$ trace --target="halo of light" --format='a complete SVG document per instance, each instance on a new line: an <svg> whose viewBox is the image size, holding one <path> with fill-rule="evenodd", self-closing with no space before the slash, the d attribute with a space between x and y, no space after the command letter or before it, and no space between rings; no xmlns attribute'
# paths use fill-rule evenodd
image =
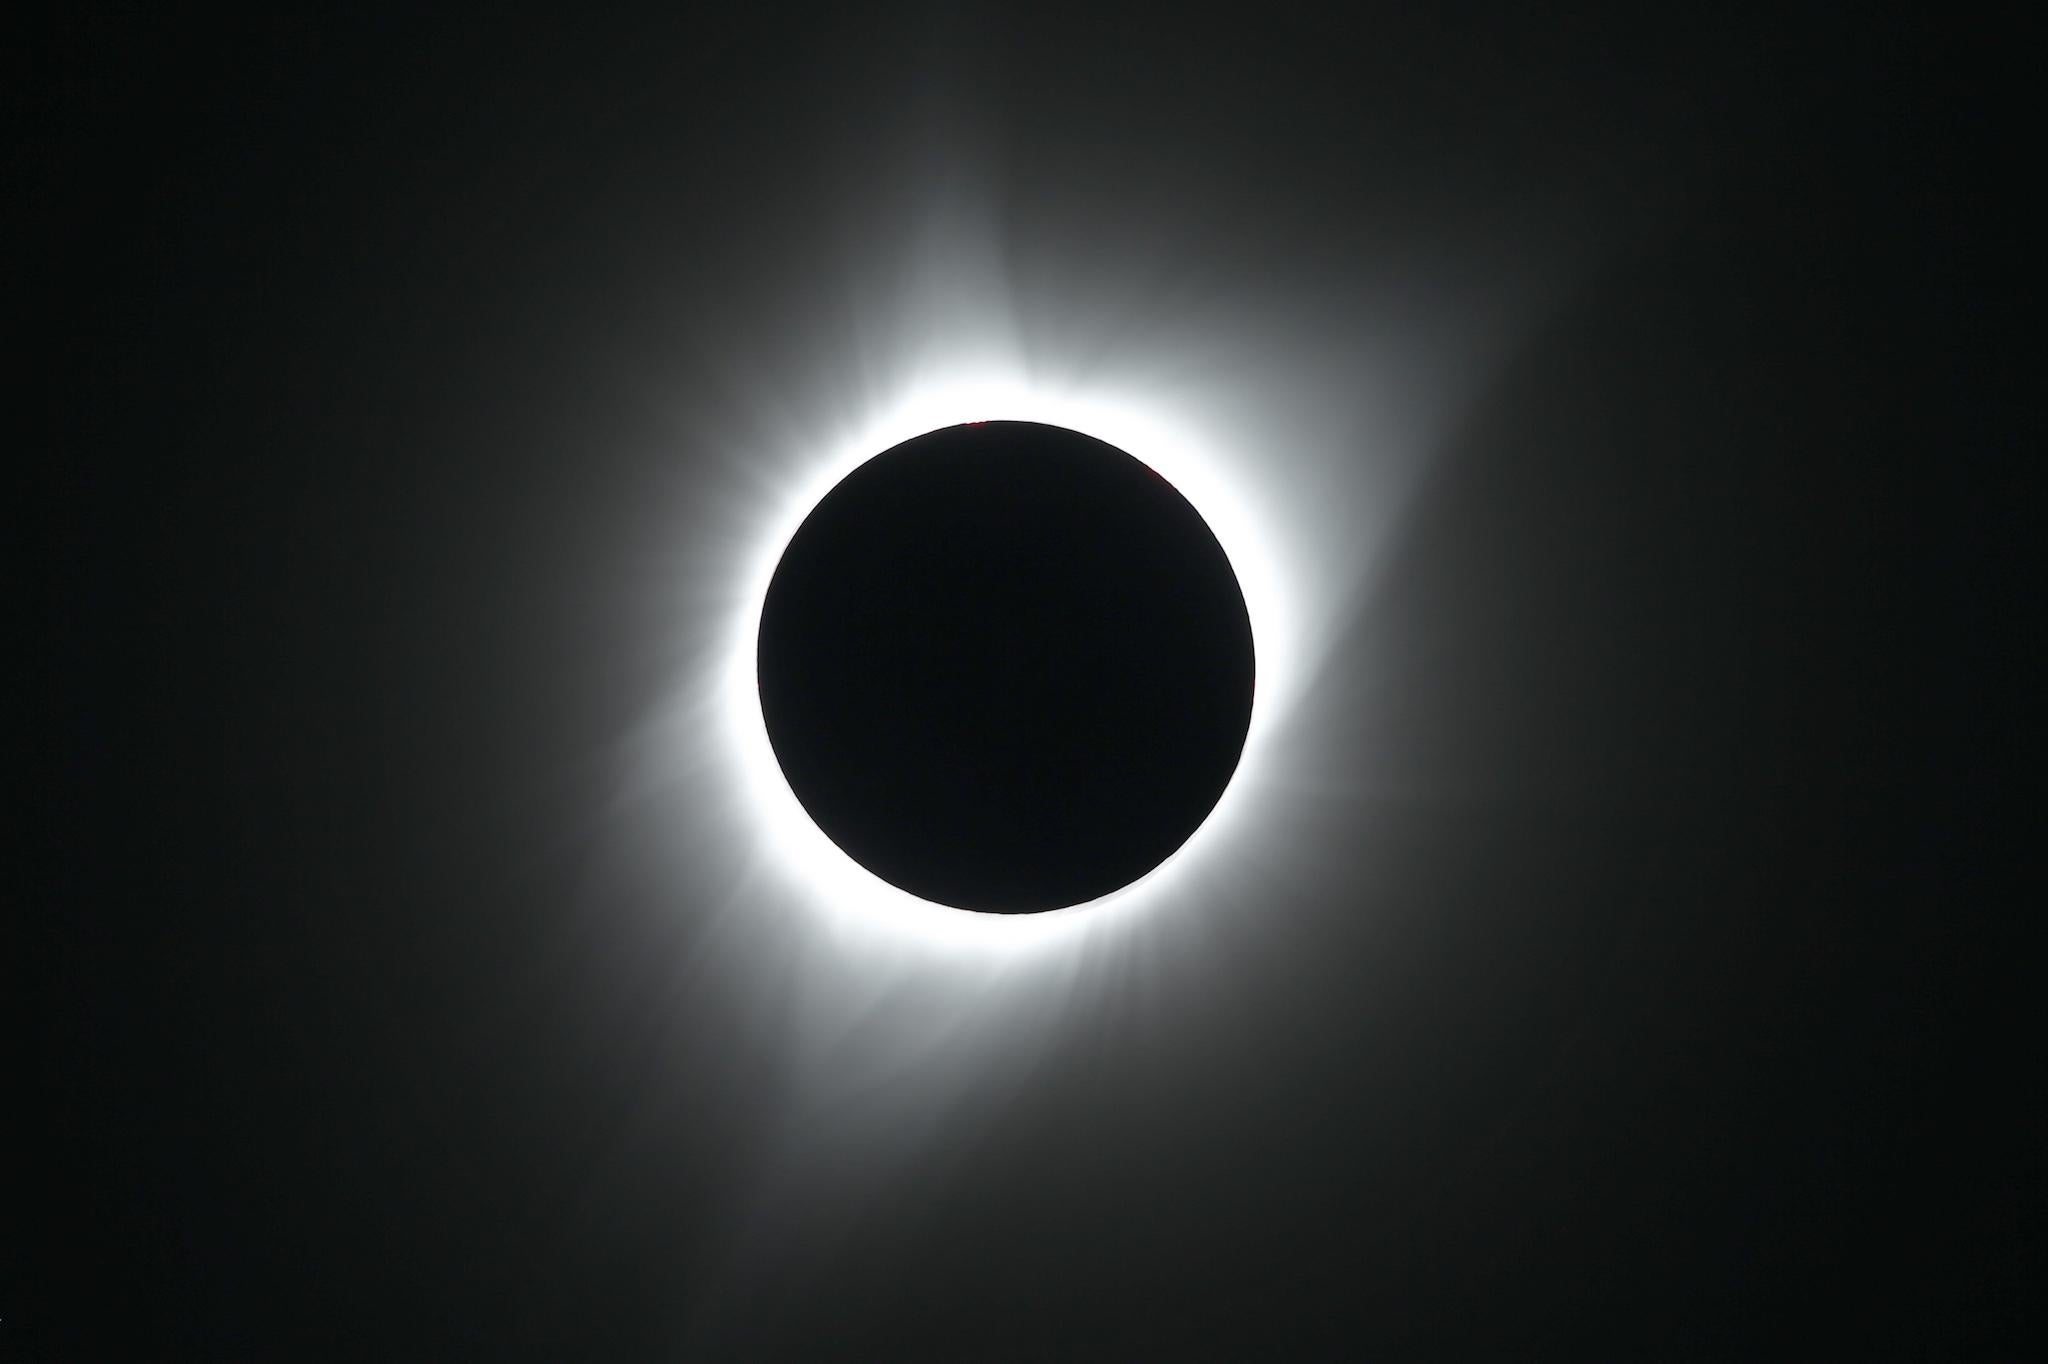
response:
<svg viewBox="0 0 2048 1364"><path fill-rule="evenodd" d="M1297 631L1273 538L1250 510L1256 505L1233 462L1167 408L1137 396L1031 383L1017 373L957 373L918 384L885 408L823 442L778 480L756 528L726 628L719 688L721 755L771 870L834 931L917 943L953 953L1006 955L1068 945L1154 914L1210 859L1226 857L1245 832L1245 793L1261 779L1275 724L1296 683ZM1236 772L1204 824L1171 857L1136 882L1093 902L1036 915L983 914L928 902L878 878L830 841L796 800L772 751L761 711L756 674L756 640L768 583L798 527L822 498L861 463L915 436L947 426L997 418L1063 426L1111 443L1156 470L1187 498L1214 532L1238 578L1252 625L1258 679L1249 729Z"/></svg>

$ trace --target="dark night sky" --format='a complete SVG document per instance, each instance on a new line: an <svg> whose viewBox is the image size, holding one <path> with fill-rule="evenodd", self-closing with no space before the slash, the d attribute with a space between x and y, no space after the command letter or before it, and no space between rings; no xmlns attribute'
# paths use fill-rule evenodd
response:
<svg viewBox="0 0 2048 1364"><path fill-rule="evenodd" d="M2007 1354L2037 1329L2036 1047L2021 1049L2023 956L1995 864L2019 820L2021 341L2015 44L1962 12L1552 19L1452 11L941 6L699 12L612 23L275 18L195 29L139 6L80 8L22 47L9 98L28 475L31 865L5 953L29 1058L12 1073L0 1341L7 1358L1155 1358ZM1010 1016L963 1014L944 983L748 927L708 801L680 804L663 857L621 851L616 801L636 735L704 641L661 566L719 564L735 462L725 435L762 411L801 426L818 375L855 371L896 338L889 269L932 203L982 224L1042 347L1286 357L1264 469L1323 519L1279 530L1349 568L1282 744L1287 792L1261 849L1144 953L1087 964ZM1340 441L1346 402L1446 395L1397 515L1358 494L1372 443ZM971 1037L944 1065L882 1064L835 1089L833 1055L914 1056L924 1031ZM1338 445L1312 489L1288 452L1314 406ZM800 1040L817 1013L853 1019L814 1074ZM1467 371L1445 335L1490 336Z"/></svg>

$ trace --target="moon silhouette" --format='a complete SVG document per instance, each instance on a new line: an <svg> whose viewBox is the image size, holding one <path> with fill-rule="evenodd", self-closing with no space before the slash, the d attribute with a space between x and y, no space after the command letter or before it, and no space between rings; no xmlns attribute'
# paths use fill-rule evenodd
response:
<svg viewBox="0 0 2048 1364"><path fill-rule="evenodd" d="M795 533L770 581L762 611L756 662L764 722L779 766L802 807L837 846L883 881L938 904L991 913L1032 913L1088 903L1140 879L1179 849L1206 819L1235 772L1250 722L1255 674L1253 635L1244 597L1226 554L1197 510L1160 475L1119 448L1073 430L1033 422L990 421L947 427L908 440L861 465L824 497Z"/></svg>

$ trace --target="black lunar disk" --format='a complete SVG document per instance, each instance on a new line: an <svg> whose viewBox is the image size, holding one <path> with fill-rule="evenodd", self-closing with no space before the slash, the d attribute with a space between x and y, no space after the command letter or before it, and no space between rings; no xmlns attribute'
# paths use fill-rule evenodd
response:
<svg viewBox="0 0 2048 1364"><path fill-rule="evenodd" d="M1240 586L1220 545L1195 509L1157 473L1114 446L1059 426L1007 421L951 426L908 440L860 466L818 504L787 547L764 599L757 663L764 721L779 764L798 800L837 846L884 880L929 901L984 912L1031 913L1092 901L1140 878L1182 845L1212 810L1238 763L1249 724L1255 675L1251 628Z"/></svg>

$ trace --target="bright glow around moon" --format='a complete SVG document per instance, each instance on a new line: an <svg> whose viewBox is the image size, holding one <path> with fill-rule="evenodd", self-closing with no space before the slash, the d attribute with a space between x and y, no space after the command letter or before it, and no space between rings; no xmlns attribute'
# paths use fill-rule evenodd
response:
<svg viewBox="0 0 2048 1364"><path fill-rule="evenodd" d="M1186 931L1207 937L1224 906L1269 906L1301 868L1293 841L1309 809L1355 776L1327 773L1326 723L1348 723L1367 697L1317 688L1325 658L1352 626L1429 457L1527 313L1530 297L1478 276L1451 289L1390 264L1386 295L1370 310L1268 277L1257 300L1227 292L1164 295L1079 253L1039 259L999 256L1000 227L967 204L910 227L853 234L839 257L820 257L792 320L703 322L703 354L721 376L718 403L677 414L667 428L689 453L676 484L675 557L661 568L680 667L668 703L634 742L626 800L650 814L648 862L717 924L718 949L748 963L825 952L855 977L921 979L938 989L999 975L1051 979L1136 949L1152 954ZM935 428L980 420L1019 420L1068 428L1110 443L1161 473L1203 517L1231 562L1245 600L1256 648L1257 690L1240 764L1210 817L1174 855L1136 883L1087 905L1032 915L981 914L919 900L862 868L819 829L788 787L765 732L754 668L765 591L790 539L821 498L861 463Z"/></svg>
<svg viewBox="0 0 2048 1364"><path fill-rule="evenodd" d="M1072 389L1039 388L1008 374L961 375L922 386L852 433L841 434L779 489L779 503L763 524L728 631L728 669L721 688L727 759L773 857L811 906L841 922L963 950L1009 951L1075 940L1108 914L1121 919L1148 913L1186 887L1187 873L1242 834L1243 791L1255 782L1273 715L1290 693L1295 627L1272 539L1257 522L1254 500L1226 460L1159 404ZM757 693L755 654L761 608L770 579L789 541L817 503L858 465L908 439L945 426L990 419L1024 420L1065 427L1105 440L1155 469L1182 493L1210 525L1237 573L1252 624L1259 677L1250 727L1236 774L1204 825L1173 856L1136 883L1088 904L1035 915L982 914L927 902L881 880L849 857L820 830L789 789L768 741Z"/></svg>
<svg viewBox="0 0 2048 1364"><path fill-rule="evenodd" d="M1100 1011L1212 1000L1251 944L1297 933L1307 896L1325 899L1332 859L1358 868L1358 803L1407 798L1378 784L1362 735L1386 673L1406 663L1366 652L1381 567L1398 560L1404 516L1434 457L1534 317L1550 279L1389 251L1375 272L1344 261L1345 293L1311 260L1206 253L1200 236L1146 235L1143 252L1107 251L1085 233L1021 232L949 164L915 176L916 191L864 221L823 228L809 254L782 257L749 287L677 295L677 353L639 360L649 423L640 452L664 531L643 579L670 683L645 723L622 737L620 783L588 894L593 923L643 910L676 931L672 987L720 1022L691 1040L725 1063L773 1072L756 1167L732 1187L724 1273L777 1277L783 1248L849 1188L866 1198L943 1133L958 1132L1030 1075L1034 1057ZM1199 512L1233 566L1253 631L1257 685L1240 763L1209 817L1173 855L1139 880L1093 903L1033 914L982 914L927 902L881 880L832 843L794 796L768 741L755 668L765 593L788 543L820 500L859 465L922 433L979 419L1048 423L1102 440L1155 469Z"/></svg>

